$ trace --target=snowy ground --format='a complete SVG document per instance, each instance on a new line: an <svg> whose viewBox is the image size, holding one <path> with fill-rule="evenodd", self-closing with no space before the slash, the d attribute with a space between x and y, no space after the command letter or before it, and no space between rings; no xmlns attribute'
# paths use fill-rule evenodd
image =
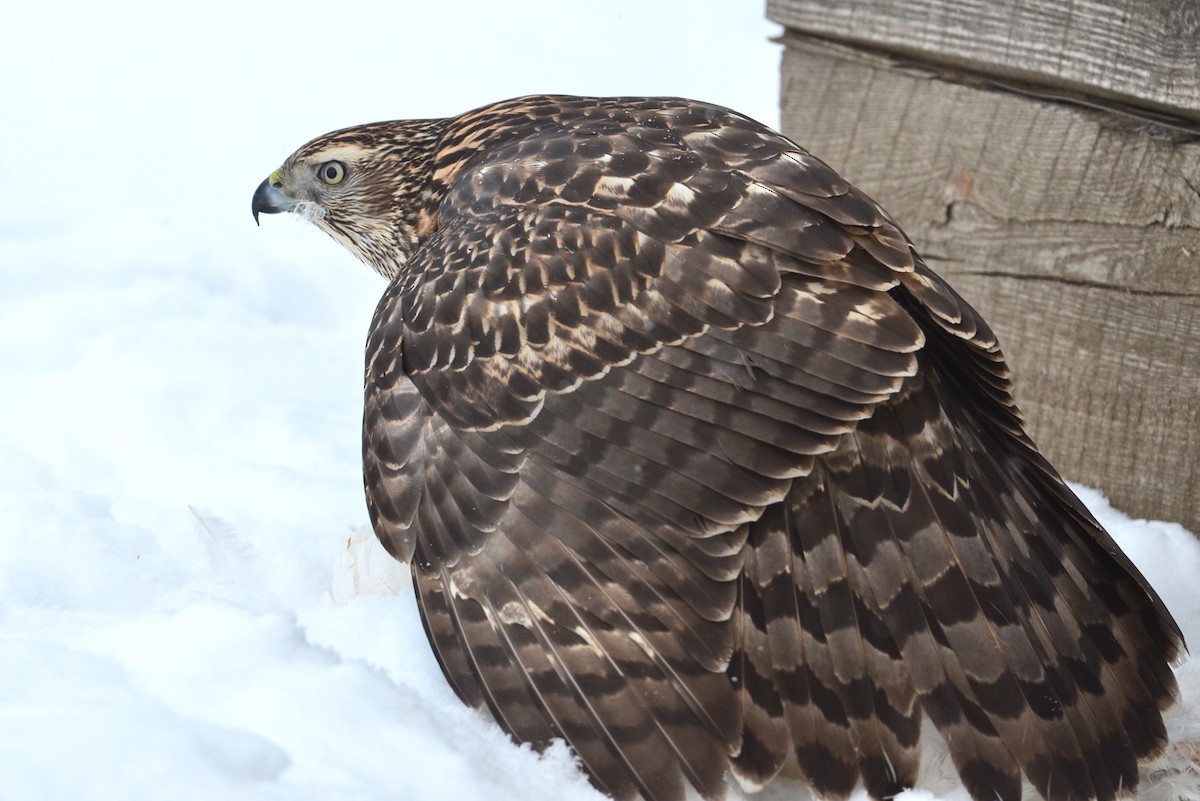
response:
<svg viewBox="0 0 1200 801"><path fill-rule="evenodd" d="M510 799L598 799L561 750L543 758L517 746L453 699L429 653L403 573L397 573L365 534L359 467L361 347L381 282L320 233L296 220L273 218L256 231L248 213L251 191L296 145L325 130L374 119L442 115L528 91L690 95L725 103L773 124L777 119L777 55L758 3L703 2L574 4L561 1L520 4L405 4L205 3L184 14L162 3L95 4L67 10L50 4L13 3L0 34L0 387L0 799ZM1177 525L1126 521L1092 492L1085 497L1160 590L1193 642L1200 642L1200 602L1190 582L1200 573L1200 546ZM1194 664L1181 670L1187 706L1170 723L1182 740L1200 740L1200 676ZM935 781L928 790L950 798L962 792Z"/></svg>

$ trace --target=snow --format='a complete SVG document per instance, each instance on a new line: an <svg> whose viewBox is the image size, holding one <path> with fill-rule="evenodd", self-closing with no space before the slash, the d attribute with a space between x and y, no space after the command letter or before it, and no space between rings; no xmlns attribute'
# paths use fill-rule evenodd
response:
<svg viewBox="0 0 1200 801"><path fill-rule="evenodd" d="M420 4L217 2L186 6L128 0L109 4L13 4L0 31L3 115L0 137L0 576L0 799L501 799L597 799L563 747L541 756L511 743L492 723L458 704L428 651L405 572L387 558L367 530L358 469L362 342L382 282L312 227L292 218L272 218L256 230L248 213L251 191L295 146L326 130L376 119L444 115L524 92L690 95L722 103L777 123L777 52L758 4L611 1L602 5L556 2ZM1200 571L1200 545L1177 525L1127 520L1091 491L1080 490L1168 602L1194 642L1200 642L1200 601L1189 583ZM1180 741L1200 742L1196 667L1181 667L1185 703L1169 718ZM932 755L929 782L901 799L966 798ZM1167 799L1180 776L1167 770L1158 785ZM759 796L774 801L799 790L787 784Z"/></svg>

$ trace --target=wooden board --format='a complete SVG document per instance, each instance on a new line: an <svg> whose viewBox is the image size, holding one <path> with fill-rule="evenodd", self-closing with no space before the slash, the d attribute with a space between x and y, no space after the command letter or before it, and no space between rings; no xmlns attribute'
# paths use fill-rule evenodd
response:
<svg viewBox="0 0 1200 801"><path fill-rule="evenodd" d="M788 36L783 59L783 130L876 198L900 222L933 268L945 276L993 325L1014 368L1018 399L1034 438L1066 478L1101 488L1121 508L1138 516L1176 520L1200 533L1200 144L1194 136L1102 111L1038 100L985 86L949 82L921 69L899 68L887 58L840 45Z"/></svg>
<svg viewBox="0 0 1200 801"><path fill-rule="evenodd" d="M792 30L825 39L860 45L934 64L958 67L1097 97L1200 121L1200 4L1193 0L1107 0L1098 3L1081 0L772 0L767 0L767 17Z"/></svg>

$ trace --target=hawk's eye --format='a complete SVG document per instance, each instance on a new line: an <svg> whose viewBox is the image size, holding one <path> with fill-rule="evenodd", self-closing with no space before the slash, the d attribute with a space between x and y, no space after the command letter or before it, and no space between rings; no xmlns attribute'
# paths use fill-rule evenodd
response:
<svg viewBox="0 0 1200 801"><path fill-rule="evenodd" d="M330 161L321 165L318 171L319 175L323 182L329 185L334 185L338 184L344 179L346 172L344 164L338 161Z"/></svg>

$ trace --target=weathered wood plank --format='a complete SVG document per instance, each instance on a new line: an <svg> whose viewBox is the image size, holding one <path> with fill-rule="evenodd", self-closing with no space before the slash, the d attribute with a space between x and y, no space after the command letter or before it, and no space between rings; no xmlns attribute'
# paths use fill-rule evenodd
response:
<svg viewBox="0 0 1200 801"><path fill-rule="evenodd" d="M822 38L872 47L924 61L1063 89L1200 121L1200 4L1193 0L1014 0L1005 3L992 0L767 0L767 17L791 29Z"/></svg>
<svg viewBox="0 0 1200 801"><path fill-rule="evenodd" d="M1200 391L1200 372L1195 350L1184 345L1200 333L1200 306L1195 299L1161 298L1148 308L1144 298L1106 288L1061 284L1048 289L1020 276L979 276L943 270L961 293L972 299L988 321L994 321L1016 375L1018 400L1035 440L1065 477L1103 490L1120 509L1137 516L1180 521L1192 531L1200 530L1200 444L1197 396ZM1191 387L1179 377L1191 375Z"/></svg>
<svg viewBox="0 0 1200 801"><path fill-rule="evenodd" d="M1067 477L1100 487L1121 507L1137 515L1178 520L1200 532L1200 143L1175 131L1129 121L1110 114L937 79L922 70L900 70L886 58L827 43L789 37L783 60L783 130L875 197L896 217L934 268L947 277L992 323L1014 368L1018 398L1036 441Z"/></svg>

